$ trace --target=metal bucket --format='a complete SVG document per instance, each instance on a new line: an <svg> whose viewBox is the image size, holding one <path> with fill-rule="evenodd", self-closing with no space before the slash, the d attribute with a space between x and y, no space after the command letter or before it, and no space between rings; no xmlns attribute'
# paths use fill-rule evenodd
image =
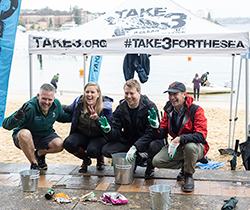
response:
<svg viewBox="0 0 250 210"><path fill-rule="evenodd" d="M40 174L40 171L38 170L23 170L25 171L21 171L20 173L22 188L23 191L31 192L39 190L38 189L38 182Z"/></svg>
<svg viewBox="0 0 250 210"><path fill-rule="evenodd" d="M154 185L150 187L149 186L151 200L152 208L154 210L165 210L170 208L170 198L171 190L172 188L166 185Z"/></svg>
<svg viewBox="0 0 250 210"><path fill-rule="evenodd" d="M135 161L134 161L131 163L126 161L126 153L114 153L116 154L112 154L113 166L114 166L115 182L118 184L128 184L132 183L133 179L133 174L135 165Z"/></svg>

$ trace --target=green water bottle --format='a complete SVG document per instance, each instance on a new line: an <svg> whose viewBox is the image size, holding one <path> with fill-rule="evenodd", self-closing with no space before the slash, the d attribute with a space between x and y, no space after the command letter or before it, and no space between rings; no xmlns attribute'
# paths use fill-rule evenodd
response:
<svg viewBox="0 0 250 210"><path fill-rule="evenodd" d="M45 198L48 200L50 200L53 196L55 192L53 192L55 191L51 189L45 194Z"/></svg>

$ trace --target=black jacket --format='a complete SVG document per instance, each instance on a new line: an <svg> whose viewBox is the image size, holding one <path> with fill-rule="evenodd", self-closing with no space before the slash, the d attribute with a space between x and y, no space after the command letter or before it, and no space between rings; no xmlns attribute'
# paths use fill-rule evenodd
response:
<svg viewBox="0 0 250 210"><path fill-rule="evenodd" d="M109 141L117 141L130 144L132 146L134 144L139 152L146 151L146 148L151 141L155 139L154 134L153 136L152 128L148 120L148 110L155 109L158 114L158 110L155 104L145 95L141 95L137 114L136 123L137 128L140 138L136 140L132 139L133 134L133 130L127 103L125 99L121 100L119 104L113 114L113 117L111 121L111 131L106 135ZM159 120L159 115L158 118Z"/></svg>

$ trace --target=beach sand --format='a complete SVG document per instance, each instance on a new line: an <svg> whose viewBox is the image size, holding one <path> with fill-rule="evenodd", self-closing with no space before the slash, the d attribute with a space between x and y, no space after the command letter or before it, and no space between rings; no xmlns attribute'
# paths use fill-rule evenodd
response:
<svg viewBox="0 0 250 210"><path fill-rule="evenodd" d="M199 105L204 108L205 114L208 120L208 134L207 138L210 148L209 152L207 154L208 159L212 161L217 161L228 164L216 170L230 170L230 160L234 157L231 155L221 155L218 150L228 148L229 129L230 106L229 102L224 102L202 101L202 95L201 97L201 101L195 102ZM5 130L1 126L0 131L1 140L0 149L0 158L1 162L29 163L22 151L14 146L12 138L12 131ZM48 164L63 164L80 165L82 161L64 150L59 153L46 155L46 160ZM5 118L20 108L23 103L29 100L29 95L17 94L8 94L5 116ZM237 115L238 119L236 122L234 139L239 139L241 143L245 141L245 117L244 104L239 104ZM55 122L54 128L59 136L60 136L64 139L68 136L70 129L70 123L61 123ZM71 104L77 95L60 95L59 93L55 96L60 100L62 104ZM245 169L242 163L242 158L240 155L237 159L237 165L236 170L245 170ZM154 101L158 107L159 111L163 110L165 102L164 100ZM121 97L117 96L111 96L115 101L113 105L113 110L117 106L118 102ZM234 121L231 122L231 143L233 133ZM233 108L232 119L234 119L235 114ZM93 166L96 162L93 159Z"/></svg>

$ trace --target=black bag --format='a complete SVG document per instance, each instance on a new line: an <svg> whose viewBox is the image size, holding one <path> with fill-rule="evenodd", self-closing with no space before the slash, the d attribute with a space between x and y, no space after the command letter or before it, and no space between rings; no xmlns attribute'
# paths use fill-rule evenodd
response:
<svg viewBox="0 0 250 210"><path fill-rule="evenodd" d="M250 170L250 137L248 137L248 140L243 143L240 144L240 149L242 157L243 163L244 166L246 170Z"/></svg>

